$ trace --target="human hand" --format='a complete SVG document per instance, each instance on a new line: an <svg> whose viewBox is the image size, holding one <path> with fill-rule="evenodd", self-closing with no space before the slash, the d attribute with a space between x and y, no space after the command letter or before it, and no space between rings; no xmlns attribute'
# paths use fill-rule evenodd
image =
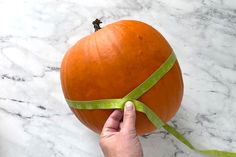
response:
<svg viewBox="0 0 236 157"><path fill-rule="evenodd" d="M128 101L127 103L126 101L124 112L121 110L115 110L109 117L104 125L102 132L100 136L100 145L105 157L143 157L143 153L141 145L137 135L135 125L136 117L136 113L134 104L130 101Z"/></svg>

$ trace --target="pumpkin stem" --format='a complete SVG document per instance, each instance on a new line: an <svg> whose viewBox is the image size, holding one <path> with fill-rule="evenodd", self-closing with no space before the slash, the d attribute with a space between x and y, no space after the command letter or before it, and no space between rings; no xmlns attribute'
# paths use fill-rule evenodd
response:
<svg viewBox="0 0 236 157"><path fill-rule="evenodd" d="M100 24L102 23L101 20L97 19L91 23L94 25L95 32L99 30L100 28L101 30Z"/></svg>

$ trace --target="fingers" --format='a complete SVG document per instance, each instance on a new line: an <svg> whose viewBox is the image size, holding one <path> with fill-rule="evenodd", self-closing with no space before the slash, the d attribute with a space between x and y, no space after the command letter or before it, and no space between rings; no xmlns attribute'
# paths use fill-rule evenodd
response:
<svg viewBox="0 0 236 157"><path fill-rule="evenodd" d="M109 117L105 123L102 131L103 133L108 132L117 132L121 129L126 132L132 132L136 133L135 123L136 119L136 113L134 104L130 101L126 102L124 112L124 113L120 110L115 110ZM123 122L121 122L122 120L123 117Z"/></svg>
<svg viewBox="0 0 236 157"><path fill-rule="evenodd" d="M126 101L124 112L123 121L123 125L122 129L124 129L124 131L128 131L128 132L132 131L136 131L135 126L136 117L136 113L134 104L130 101L128 101L127 103Z"/></svg>
<svg viewBox="0 0 236 157"><path fill-rule="evenodd" d="M121 121L123 116L123 112L120 110L115 110L109 117L105 123L103 129L102 133L103 132L115 132L119 131L120 127L119 128L120 124L120 120Z"/></svg>

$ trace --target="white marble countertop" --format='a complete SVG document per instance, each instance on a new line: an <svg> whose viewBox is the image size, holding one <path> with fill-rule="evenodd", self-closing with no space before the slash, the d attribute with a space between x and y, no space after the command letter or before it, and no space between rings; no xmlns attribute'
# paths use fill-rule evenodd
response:
<svg viewBox="0 0 236 157"><path fill-rule="evenodd" d="M175 126L178 130L196 146L207 149L213 148L231 151L236 151L236 28L236 0L181 0L177 1L169 0L132 0L128 1L122 0L113 1L103 0L27 0L0 0L0 113L0 157L99 157L103 156L98 144L99 137L81 124L71 112L64 100L60 84L59 71L61 60L67 49L79 39L93 31L91 23L95 18L101 18L104 25L122 19L132 19L144 21L159 30L166 38L174 49L182 69L185 86L185 93L180 110L170 123ZM188 149L173 137L162 130L145 137L140 137L146 157L190 157L198 157L203 156Z"/></svg>

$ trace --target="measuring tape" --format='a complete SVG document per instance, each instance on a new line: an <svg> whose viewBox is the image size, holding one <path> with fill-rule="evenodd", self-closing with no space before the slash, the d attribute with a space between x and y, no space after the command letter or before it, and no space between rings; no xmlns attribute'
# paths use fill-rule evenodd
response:
<svg viewBox="0 0 236 157"><path fill-rule="evenodd" d="M193 150L200 153L207 155L213 155L219 157L236 157L236 153L232 152L223 151L215 150L203 150L195 148L191 143L174 128L169 125L161 120L156 113L152 111L149 107L137 99L150 89L173 67L174 63L175 65L176 58L175 54L172 52L171 54L163 64L150 76L141 84L129 93L124 97L119 99L104 99L88 101L81 101L65 99L70 107L77 109L87 110L102 109L123 109L124 107L125 102L129 101L133 102L137 111L144 113L156 128L164 128L166 131L174 136L180 141L188 147Z"/></svg>

